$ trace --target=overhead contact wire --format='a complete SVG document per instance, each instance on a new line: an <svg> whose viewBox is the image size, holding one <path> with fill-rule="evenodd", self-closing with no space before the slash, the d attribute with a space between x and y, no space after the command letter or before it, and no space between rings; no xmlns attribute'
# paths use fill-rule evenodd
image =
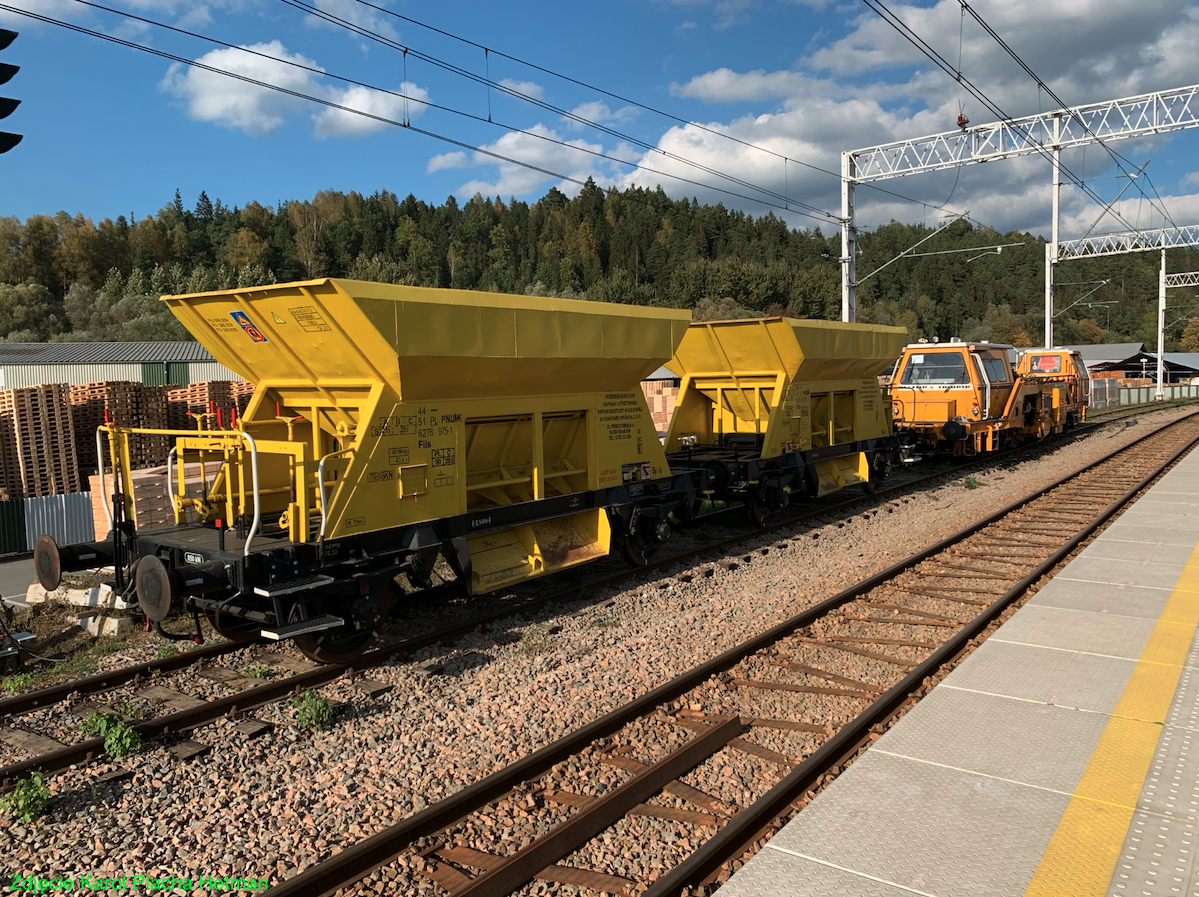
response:
<svg viewBox="0 0 1199 897"><path fill-rule="evenodd" d="M839 222L839 218L823 210L803 204L806 208L816 209L818 216L788 205L777 203L646 166L640 163L619 158L606 153L570 143L447 106L402 93L265 53L88 0L74 0L74 2L230 49L236 50L294 68L381 93L540 140L652 174L826 223L830 219ZM332 108L417 132L435 139L571 183L586 186L584 181L416 126L409 122L401 122L321 98L162 51L44 15L0 3L1 9L154 55L300 98Z"/></svg>
<svg viewBox="0 0 1199 897"><path fill-rule="evenodd" d="M1082 126L1084 133L1089 134L1109 155L1122 173L1128 174L1125 165L1132 166L1133 163L1096 135L1083 118L1076 112L1045 82L1030 67L1002 37L964 0L960 0L963 19L967 12L1034 81L1038 86L1039 91L1043 89L1057 104ZM1144 189L1137 185L1140 194L1169 221L1172 226L1177 226L1148 175L1145 176L1160 204L1154 204L1145 193ZM959 55L959 75L960 70L961 40L960 38Z"/></svg>
<svg viewBox="0 0 1199 897"><path fill-rule="evenodd" d="M862 0L862 2L946 73L962 84L965 89L999 119L1027 138L1043 157L1050 158L1049 150L1033 138L1032 134L1001 108L967 78L955 72L949 63L880 0ZM1059 163L1059 169L1088 196L1101 205L1105 204L1104 200L1064 164ZM1117 210L1112 209L1111 214L1131 231L1141 235L1140 229L1131 224Z"/></svg>
<svg viewBox="0 0 1199 897"><path fill-rule="evenodd" d="M706 173L786 202L787 198L784 194L671 152L639 138L595 121L499 82L493 81L461 67L402 44L363 26L321 9L304 0L280 0L280 2L397 51L407 50L418 58L452 73L487 86L488 90L493 89L538 107L566 119L595 129L610 136ZM797 205L839 223L840 216L802 201L793 201Z"/></svg>

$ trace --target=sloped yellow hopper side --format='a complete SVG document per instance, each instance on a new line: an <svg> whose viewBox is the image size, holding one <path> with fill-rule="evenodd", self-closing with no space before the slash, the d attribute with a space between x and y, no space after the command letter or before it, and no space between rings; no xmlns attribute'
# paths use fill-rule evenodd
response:
<svg viewBox="0 0 1199 897"><path fill-rule="evenodd" d="M759 439L762 459L822 449L821 455L837 454L831 448L891 434L890 410L878 386L877 376L899 357L908 338L905 328L776 317L760 319L692 323L667 367L683 380L665 444L668 454L682 450L685 437L702 446L723 446L733 434L752 434ZM868 462L863 452L850 452L814 461L822 494L868 478Z"/></svg>
<svg viewBox="0 0 1199 897"><path fill-rule="evenodd" d="M215 358L257 386L243 426L255 439L303 444L307 463L299 466L278 455L262 458L264 518L297 513L302 499L319 508L318 462L324 458L328 506L292 536L299 541L322 537L328 541L448 518L479 532L469 536L472 591L483 592L606 554L609 548L608 520L602 508L562 514L564 497L670 475L639 381L671 357L689 322L689 312L557 299L325 279L276 286L163 298ZM498 529L495 521L520 518L520 524Z"/></svg>

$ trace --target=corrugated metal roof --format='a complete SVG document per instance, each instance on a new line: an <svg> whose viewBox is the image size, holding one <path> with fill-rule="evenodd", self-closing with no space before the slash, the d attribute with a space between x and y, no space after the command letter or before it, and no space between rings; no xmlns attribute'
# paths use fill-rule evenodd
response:
<svg viewBox="0 0 1199 897"><path fill-rule="evenodd" d="M1085 363L1089 366L1100 363L1106 363L1125 360L1134 356L1141 352L1144 348L1144 342L1134 343L1074 345L1061 347L1078 351Z"/></svg>
<svg viewBox="0 0 1199 897"><path fill-rule="evenodd" d="M680 379L678 375L674 373L665 367L661 367L645 378L647 381L664 380L676 380Z"/></svg>
<svg viewBox="0 0 1199 897"><path fill-rule="evenodd" d="M170 341L166 342L74 342L52 343L0 343L0 365L82 364L101 363L119 363L213 361L212 356L196 341Z"/></svg>
<svg viewBox="0 0 1199 897"><path fill-rule="evenodd" d="M1163 359L1168 363L1199 369L1199 353L1189 352L1166 352ZM1155 358L1157 353L1148 353L1153 354Z"/></svg>

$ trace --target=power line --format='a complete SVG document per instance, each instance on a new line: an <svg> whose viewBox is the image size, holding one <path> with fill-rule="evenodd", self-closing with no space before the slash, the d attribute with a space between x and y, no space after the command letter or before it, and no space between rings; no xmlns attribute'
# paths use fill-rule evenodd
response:
<svg viewBox="0 0 1199 897"><path fill-rule="evenodd" d="M866 5L935 64L961 85L1000 120L1006 123L1029 140L1030 144L1037 146L1040 154L1049 158L1049 151L1033 139L1032 135L1011 116L1005 112L980 89L959 72L955 71L947 61L894 13L880 0L862 0ZM1071 181L1096 202L1103 206L1104 200L1064 164L1059 163L1059 168ZM1112 209L1111 214L1131 232L1140 233L1140 229L1129 223L1118 211Z"/></svg>
<svg viewBox="0 0 1199 897"><path fill-rule="evenodd" d="M0 3L0 10L20 15L123 46L206 71L341 111L371 119L382 123L404 128L465 149L470 149L503 161L583 186L586 182L488 150L482 149L443 135L347 106L299 91L273 84L153 48L37 13Z"/></svg>
<svg viewBox="0 0 1199 897"><path fill-rule="evenodd" d="M364 0L354 0L359 4L396 19L416 26L550 76L587 89L694 129L764 153L840 180L841 174L814 164L795 159L769 148L684 118L662 109L627 97L530 61L495 49L445 30ZM939 205L922 201L872 183L858 185L912 204L931 209L957 214L945 208L947 202ZM503 88L511 95L535 103L536 99L507 88ZM981 226L987 226L980 222L976 222Z"/></svg>
<svg viewBox="0 0 1199 897"><path fill-rule="evenodd" d="M1070 112L1072 118L1079 122L1085 133L1089 134L1109 155L1122 173L1127 173L1124 166L1133 164L1096 135L1086 122L1071 109L1068 105L1046 82L1042 80L1003 38L964 0L959 0L964 15L967 11L971 16L1028 75L1063 109ZM1177 226L1167 210L1151 180L1145 175L1161 205L1159 206L1149 200L1173 226ZM1147 199L1144 189L1138 185L1138 191Z"/></svg>
<svg viewBox="0 0 1199 897"><path fill-rule="evenodd" d="M639 163L506 124L447 106L336 74L311 66L278 57L87 0L74 0L80 4L271 61L381 93L554 144L586 155L590 155L691 185L823 222L840 220L826 211L801 203L797 204L814 210L824 217L764 199L655 169ZM0 3L2 9L183 64L209 71L339 110L410 130L512 164L585 187L584 181L490 150L485 149L412 125L410 121L398 121L233 72L60 20Z"/></svg>
<svg viewBox="0 0 1199 897"><path fill-rule="evenodd" d="M793 202L797 205L833 221L840 221L840 216L801 201L792 201L786 195L671 152L612 127L595 121L499 82L401 43L359 24L319 8L305 0L279 0L284 4L309 14L394 50L408 54L437 67L485 86L490 98L490 90L494 89L572 121L591 127L601 132L672 160L695 168L706 173L781 200L786 204ZM487 122L491 122L490 99ZM491 52L484 48L485 57Z"/></svg>

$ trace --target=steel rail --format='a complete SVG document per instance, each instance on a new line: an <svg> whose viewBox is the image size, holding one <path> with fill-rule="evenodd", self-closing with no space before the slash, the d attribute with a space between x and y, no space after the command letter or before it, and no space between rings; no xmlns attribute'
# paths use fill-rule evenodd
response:
<svg viewBox="0 0 1199 897"><path fill-rule="evenodd" d="M899 682L823 744L760 799L737 815L697 851L650 886L643 897L672 897L701 882L727 862L740 856L755 836L830 770L857 750L875 726L890 719L929 677L964 652L969 641L986 629L999 615L1146 488L1199 443L1199 435L1108 506L1079 531L915 667Z"/></svg>
<svg viewBox="0 0 1199 897"><path fill-rule="evenodd" d="M157 671L171 672L188 667L198 662L222 656L245 647L242 643L224 642L176 654L169 657L136 664L75 680L71 680L14 696L0 699L0 718L31 712L65 700L73 693L88 694L113 688L142 676L148 676Z"/></svg>
<svg viewBox="0 0 1199 897"><path fill-rule="evenodd" d="M674 564L715 553L752 538L896 493L995 459L987 456L949 470L938 471L869 495L858 496L779 521L763 529L756 529L670 556L643 567L631 568L529 599L383 647L363 655L348 664L331 664L269 684L260 686L206 703L203 707L134 724L145 740L170 733L191 730L227 714L234 714L267 704L295 689L318 686L350 672L360 671L387 663L393 658L469 632L482 625L539 608L551 601L566 601L586 590L616 584ZM242 649L246 643L227 642L162 659L141 663L0 700L0 718L31 712L62 701L74 694L92 694L114 688L157 670L171 672ZM54 772L72 765L92 762L102 751L102 739L91 739L0 768L0 794L11 789L19 777L35 771ZM1129 448L1167 428L1189 418L1182 418L1149 433L1124 448Z"/></svg>
<svg viewBox="0 0 1199 897"><path fill-rule="evenodd" d="M679 676L488 776L297 875L274 886L275 897L314 897L331 893L369 874L387 863L417 839L435 833L527 781L542 774L600 738L608 736L737 664L740 660L767 647L982 530L1080 476L1172 428L1197 418L1199 411L1165 425L1023 497L954 534L903 559ZM1159 471L1199 442L1198 436L1157 470Z"/></svg>
<svg viewBox="0 0 1199 897"><path fill-rule="evenodd" d="M797 525L860 504L872 502L940 478L950 476L1000 458L985 456L950 469L932 472L905 482L882 488L877 493L857 495L823 507L805 509L760 529L755 529L658 559L645 566L628 568L490 611L470 619L440 627L422 635L404 639L383 649L393 654L414 651L471 631L478 626L535 609L550 601L559 602L567 600L581 592L611 585L708 554L715 554L728 547L775 530ZM181 653L166 659L139 663L108 672L60 683L0 700L0 719L30 712L63 701L73 694L88 695L113 688L156 671L170 672L247 647L247 643L225 642ZM743 506L737 505L697 517L697 523L741 511ZM365 655L347 666L362 665ZM1046 443L1036 443L1022 448L1037 448ZM1005 461L1011 458L1010 452L1001 456ZM6 770L0 768L0 782ZM1076 434L1084 437L1089 430Z"/></svg>

